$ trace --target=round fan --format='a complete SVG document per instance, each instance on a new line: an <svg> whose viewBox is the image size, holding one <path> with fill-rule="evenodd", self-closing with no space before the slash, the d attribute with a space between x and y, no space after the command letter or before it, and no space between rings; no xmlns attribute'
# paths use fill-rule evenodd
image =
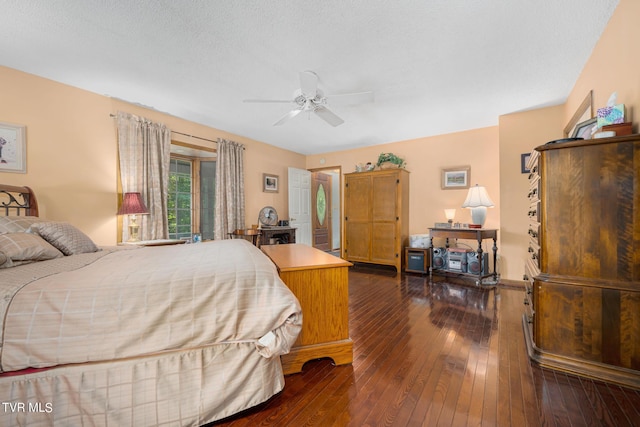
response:
<svg viewBox="0 0 640 427"><path fill-rule="evenodd" d="M276 210L270 206L266 206L260 210L258 219L261 225L266 226L273 226L277 225L278 221L278 216Z"/></svg>

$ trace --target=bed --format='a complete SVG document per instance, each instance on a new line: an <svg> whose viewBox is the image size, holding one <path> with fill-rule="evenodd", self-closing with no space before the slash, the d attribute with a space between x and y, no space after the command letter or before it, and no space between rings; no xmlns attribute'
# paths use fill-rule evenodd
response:
<svg viewBox="0 0 640 427"><path fill-rule="evenodd" d="M35 195L28 187L0 186L0 404L0 426L94 425L99 426L176 426L199 425L218 420L263 402L284 388L284 378L279 356L287 353L301 331L302 315L299 302L279 278L276 268L265 254L243 239L171 246L99 248L83 233L71 224L39 218Z"/></svg>

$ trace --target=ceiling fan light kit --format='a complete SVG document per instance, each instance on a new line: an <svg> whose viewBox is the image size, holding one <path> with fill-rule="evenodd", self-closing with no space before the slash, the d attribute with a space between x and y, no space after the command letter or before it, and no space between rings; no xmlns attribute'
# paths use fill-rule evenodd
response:
<svg viewBox="0 0 640 427"><path fill-rule="evenodd" d="M330 110L327 105L333 103L337 105L343 105L369 103L374 101L373 92L362 92L333 95L324 95L324 92L318 88L318 75L312 71L304 71L299 73L300 84L300 88L294 92L292 100L247 99L243 102L250 103L292 103L297 106L273 124L278 127L290 120L304 111L310 113L314 113L323 120L332 126L336 127L344 123L344 120Z"/></svg>

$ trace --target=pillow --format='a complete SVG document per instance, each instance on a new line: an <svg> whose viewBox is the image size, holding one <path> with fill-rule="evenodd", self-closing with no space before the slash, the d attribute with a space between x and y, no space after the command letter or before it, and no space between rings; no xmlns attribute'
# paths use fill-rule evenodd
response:
<svg viewBox="0 0 640 427"><path fill-rule="evenodd" d="M45 219L34 216L7 216L5 217L0 217L0 234L12 233L17 232L26 232L32 224L39 222L46 221Z"/></svg>
<svg viewBox="0 0 640 427"><path fill-rule="evenodd" d="M7 257L3 252L0 252L0 268L2 268L1 266L6 262L8 258Z"/></svg>
<svg viewBox="0 0 640 427"><path fill-rule="evenodd" d="M0 252L6 260L0 266L0 268L5 268L33 262L62 257L62 253L54 247L38 236L30 233L18 232L20 233L12 233L0 234Z"/></svg>
<svg viewBox="0 0 640 427"><path fill-rule="evenodd" d="M84 233L69 223L63 222L40 222L34 224L30 227L30 231L39 235L65 255L81 254L82 253L95 252L99 250L93 241Z"/></svg>

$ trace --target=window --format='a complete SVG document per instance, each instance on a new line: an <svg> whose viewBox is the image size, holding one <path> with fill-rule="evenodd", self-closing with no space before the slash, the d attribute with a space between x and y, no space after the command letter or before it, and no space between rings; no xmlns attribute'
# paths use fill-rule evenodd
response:
<svg viewBox="0 0 640 427"><path fill-rule="evenodd" d="M204 241L214 238L215 177L217 163L213 160L206 160L172 155L170 162L169 184L167 205L168 213L169 239L191 238L193 233L200 233Z"/></svg>
<svg viewBox="0 0 640 427"><path fill-rule="evenodd" d="M192 232L192 161L171 158L170 163L168 198L167 204L168 208L169 237L174 239L187 238L191 238Z"/></svg>

